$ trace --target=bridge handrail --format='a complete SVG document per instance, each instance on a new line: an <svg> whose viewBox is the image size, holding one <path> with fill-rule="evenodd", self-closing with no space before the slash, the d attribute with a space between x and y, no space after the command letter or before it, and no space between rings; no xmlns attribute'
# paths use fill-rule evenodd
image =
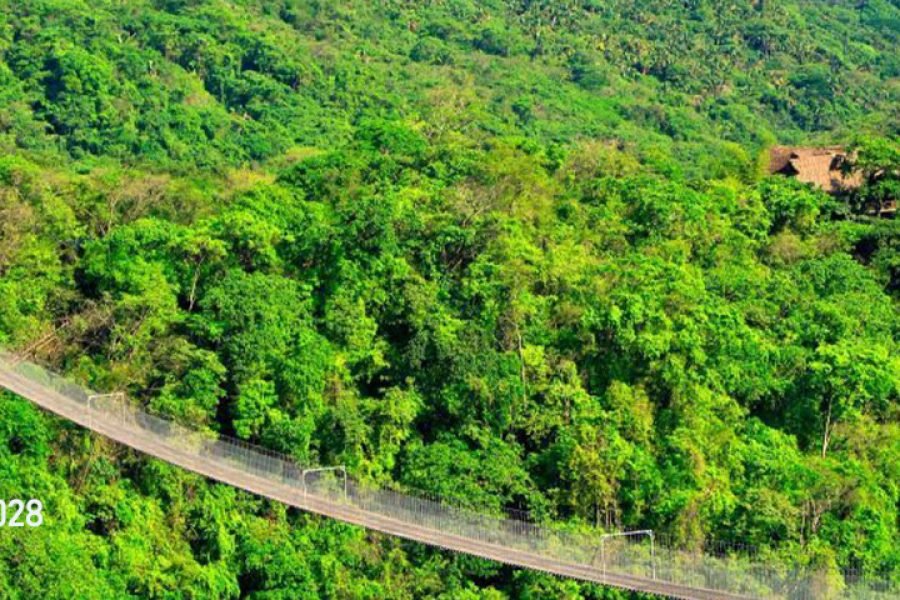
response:
<svg viewBox="0 0 900 600"><path fill-rule="evenodd" d="M166 451L213 461L221 467L235 470L296 492L298 503L308 496L314 500L378 515L423 529L493 545L585 569L585 579L595 580L626 577L664 582L704 591L719 590L726 597L811 599L821 597L827 578L792 567L763 564L732 556L719 557L630 543L613 544L607 532L559 527L482 513L463 507L411 495L395 490L365 485L348 477L340 486L326 478L308 480L306 475L321 468L310 465L302 466L282 454L233 438L195 430L135 407L123 396L96 393L38 365L0 350L0 372L55 392L59 397L52 401L75 403L82 415L81 422L101 433L128 432L165 447ZM898 589L881 582L885 595L874 585L847 586L842 592L856 598L855 589L868 598L891 597ZM603 565L592 564L602 546Z"/></svg>

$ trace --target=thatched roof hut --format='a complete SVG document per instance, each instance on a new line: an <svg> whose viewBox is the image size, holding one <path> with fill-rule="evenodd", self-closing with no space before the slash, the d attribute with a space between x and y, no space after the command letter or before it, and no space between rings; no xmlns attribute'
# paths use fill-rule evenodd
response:
<svg viewBox="0 0 900 600"><path fill-rule="evenodd" d="M859 187L862 182L860 174L854 172L846 176L841 168L849 158L843 148L839 146L815 148L791 147L777 146L771 149L769 169L770 174L780 174L796 178L800 181L813 184L829 193L835 194Z"/></svg>

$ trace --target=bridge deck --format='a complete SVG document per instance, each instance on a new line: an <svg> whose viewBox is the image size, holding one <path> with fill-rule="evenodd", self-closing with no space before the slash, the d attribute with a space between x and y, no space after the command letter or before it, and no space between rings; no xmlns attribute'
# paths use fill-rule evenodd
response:
<svg viewBox="0 0 900 600"><path fill-rule="evenodd" d="M595 567L558 561L541 555L450 533L387 516L329 498L298 492L297 488L236 468L227 462L188 451L166 439L138 427L127 427L94 411L89 415L86 407L51 388L7 368L0 361L0 386L58 415L141 452L223 483L311 512L395 536L450 550L477 556L515 566L634 591L646 592L661 596L689 600L736 600L750 597L713 590L688 586L655 579L604 571Z"/></svg>

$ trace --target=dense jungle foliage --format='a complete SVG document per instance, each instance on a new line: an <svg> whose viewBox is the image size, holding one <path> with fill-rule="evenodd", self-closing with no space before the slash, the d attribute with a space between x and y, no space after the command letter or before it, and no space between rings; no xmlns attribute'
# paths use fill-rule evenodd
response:
<svg viewBox="0 0 900 600"><path fill-rule="evenodd" d="M900 238L897 220L866 216L866 200L896 197L900 184L900 4L895 0L564 0L328 1L312 0L0 0L0 345L26 350L100 389L121 390L152 410L289 454L302 463L345 464L360 479L434 493L489 510L522 509L541 519L614 529L652 528L695 550L719 539L805 563L900 578ZM42 498L47 522L41 529L0 529L0 598L622 598L622 593L434 550L300 513L134 454L3 393L0 399L0 498ZM835 198L789 179L765 176L766 149L774 144L852 144L868 183L851 198Z"/></svg>

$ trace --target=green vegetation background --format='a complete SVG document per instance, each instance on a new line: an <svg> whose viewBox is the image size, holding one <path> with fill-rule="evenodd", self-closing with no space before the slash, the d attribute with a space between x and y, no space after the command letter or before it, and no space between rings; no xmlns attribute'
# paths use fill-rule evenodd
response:
<svg viewBox="0 0 900 600"><path fill-rule="evenodd" d="M361 479L433 492L476 506L530 510L536 517L613 528L651 527L694 549L717 539L755 545L764 555L900 578L900 353L898 221L866 218L862 203L898 194L900 110L900 4L895 0L699 0L352 2L232 0L0 0L0 343L20 349L39 342L39 355L100 389L122 389L148 407L198 427L238 436L313 463L346 464ZM0 598L614 598L622 594L417 546L293 511L133 454L4 394L0 403L0 496L43 499L47 525L37 530L0 529ZM857 143L869 185L846 202L765 173L765 148L775 143Z"/></svg>

